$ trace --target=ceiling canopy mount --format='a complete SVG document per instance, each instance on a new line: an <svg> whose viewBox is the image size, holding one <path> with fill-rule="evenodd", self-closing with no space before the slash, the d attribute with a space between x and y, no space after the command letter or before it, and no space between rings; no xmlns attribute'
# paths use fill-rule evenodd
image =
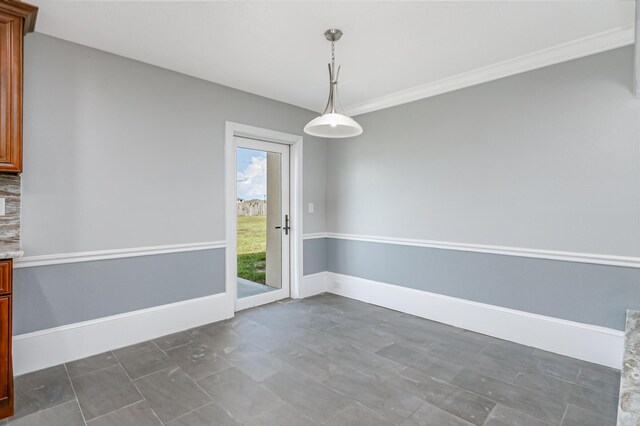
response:
<svg viewBox="0 0 640 426"><path fill-rule="evenodd" d="M325 37L328 41L334 42L340 40L340 37L341 39L343 32L339 29L329 29L324 33Z"/></svg>

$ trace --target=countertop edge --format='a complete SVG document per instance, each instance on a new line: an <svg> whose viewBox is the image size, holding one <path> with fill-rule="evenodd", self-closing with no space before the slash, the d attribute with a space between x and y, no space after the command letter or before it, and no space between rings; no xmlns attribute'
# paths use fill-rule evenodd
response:
<svg viewBox="0 0 640 426"><path fill-rule="evenodd" d="M24 253L20 243L0 243L0 259L5 259L18 258L23 257Z"/></svg>

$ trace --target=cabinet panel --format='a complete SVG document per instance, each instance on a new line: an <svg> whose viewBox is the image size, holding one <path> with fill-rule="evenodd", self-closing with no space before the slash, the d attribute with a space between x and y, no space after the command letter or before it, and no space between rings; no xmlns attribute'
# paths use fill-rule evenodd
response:
<svg viewBox="0 0 640 426"><path fill-rule="evenodd" d="M0 172L21 172L22 163L22 44L23 18L0 11Z"/></svg>
<svg viewBox="0 0 640 426"><path fill-rule="evenodd" d="M8 260L0 260L0 295L5 294L11 293L12 289L12 260L10 259Z"/></svg>
<svg viewBox="0 0 640 426"><path fill-rule="evenodd" d="M13 381L11 363L11 296L0 297L0 407L10 399L12 392L12 383Z"/></svg>

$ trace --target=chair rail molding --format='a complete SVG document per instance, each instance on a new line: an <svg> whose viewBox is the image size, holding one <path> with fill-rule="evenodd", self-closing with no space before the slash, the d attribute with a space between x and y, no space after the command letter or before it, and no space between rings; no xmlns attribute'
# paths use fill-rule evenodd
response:
<svg viewBox="0 0 640 426"><path fill-rule="evenodd" d="M318 239L327 237L327 234L325 233L311 233L307 234L304 234L303 236L303 240Z"/></svg>
<svg viewBox="0 0 640 426"><path fill-rule="evenodd" d="M640 257L574 252L516 247L481 244L453 242L431 240L400 238L340 233L325 233L321 234L306 234L303 239L310 239L325 238L401 245L450 250L464 251L543 259L617 266L636 268L640 268Z"/></svg>
<svg viewBox="0 0 640 426"><path fill-rule="evenodd" d="M132 248L115 249L81 252L65 253L34 256L26 256L15 260L14 268L24 268L51 265L92 261L143 256L175 253L223 248L226 246L225 241L211 241L207 242L200 242Z"/></svg>

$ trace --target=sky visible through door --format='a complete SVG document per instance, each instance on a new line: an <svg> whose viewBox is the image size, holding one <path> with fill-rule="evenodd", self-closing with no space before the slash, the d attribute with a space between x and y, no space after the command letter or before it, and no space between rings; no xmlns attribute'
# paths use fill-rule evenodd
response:
<svg viewBox="0 0 640 426"><path fill-rule="evenodd" d="M279 237L275 237L269 233L268 225L276 218L268 218L268 191L274 191L273 183L279 183L279 178L274 181L272 168L280 165L279 161L274 162L273 154L259 150L243 148L238 148L236 169L237 181L237 258L238 298L251 296L271 291L280 287L280 282L274 282L274 256L280 257L277 248L280 244ZM272 201L277 201L280 197L276 197ZM273 215L273 205L270 211ZM278 159L280 154L275 154Z"/></svg>
<svg viewBox="0 0 640 426"><path fill-rule="evenodd" d="M255 150L240 148L237 151L237 197L243 200L249 200L253 199L266 200L266 175L267 159L266 152Z"/></svg>

